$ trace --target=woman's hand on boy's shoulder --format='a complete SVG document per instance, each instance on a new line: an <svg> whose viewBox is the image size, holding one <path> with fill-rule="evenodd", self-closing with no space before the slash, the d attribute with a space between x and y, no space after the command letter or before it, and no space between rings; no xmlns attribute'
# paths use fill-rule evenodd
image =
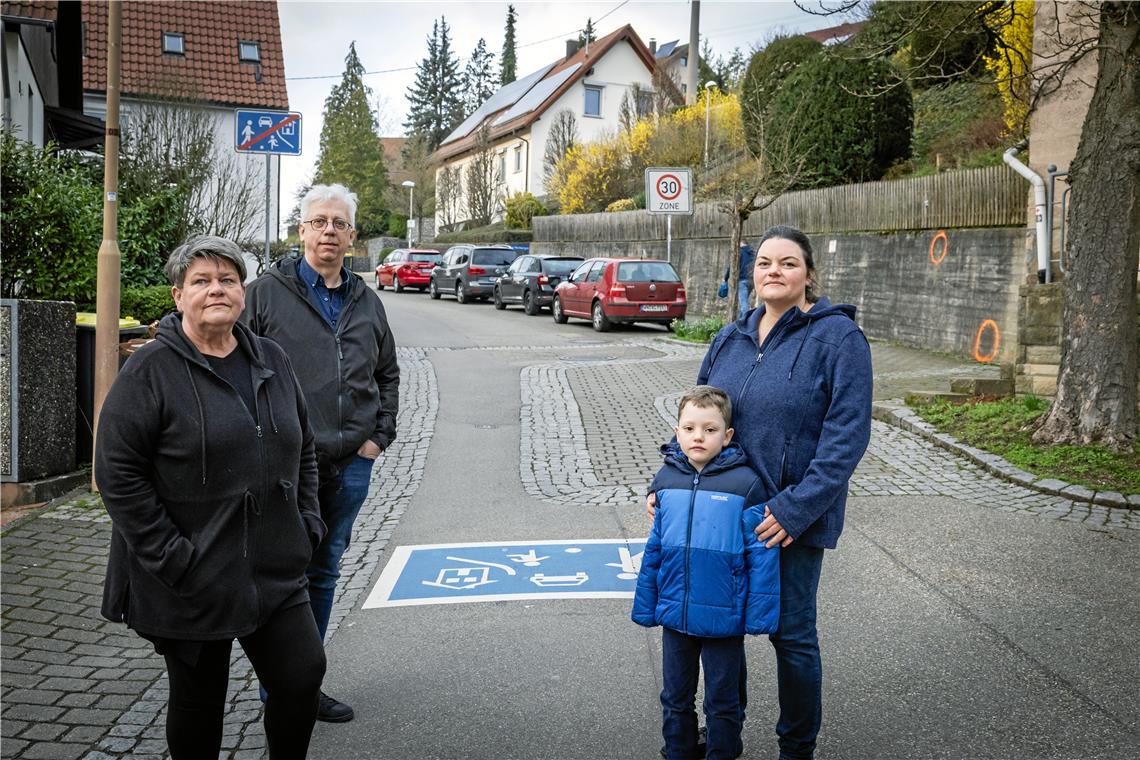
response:
<svg viewBox="0 0 1140 760"><path fill-rule="evenodd" d="M769 508L764 506L765 518L755 529L758 541L765 542L766 547L771 548L776 546L785 547L791 544L794 540L780 524Z"/></svg>
<svg viewBox="0 0 1140 760"><path fill-rule="evenodd" d="M651 525L655 518L656 504L656 495L654 492L650 492L646 498L646 511Z"/></svg>

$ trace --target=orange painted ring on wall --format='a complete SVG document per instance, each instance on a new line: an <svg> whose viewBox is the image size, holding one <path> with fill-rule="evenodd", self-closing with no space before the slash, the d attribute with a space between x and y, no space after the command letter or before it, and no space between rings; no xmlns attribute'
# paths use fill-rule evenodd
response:
<svg viewBox="0 0 1140 760"><path fill-rule="evenodd" d="M929 255L931 263L935 265L940 265L947 255L949 247L948 236L944 230L940 230L935 234L931 240L929 250ZM935 251L936 243L940 240L942 241L941 254L937 259L935 256Z"/></svg>
<svg viewBox="0 0 1140 760"><path fill-rule="evenodd" d="M982 363L988 363L993 361L997 356L1000 344L1001 335L999 327L993 319L986 319L980 325L975 338L973 354L975 360ZM988 354L982 355L980 349L983 336L987 330L991 330L993 334L991 351Z"/></svg>

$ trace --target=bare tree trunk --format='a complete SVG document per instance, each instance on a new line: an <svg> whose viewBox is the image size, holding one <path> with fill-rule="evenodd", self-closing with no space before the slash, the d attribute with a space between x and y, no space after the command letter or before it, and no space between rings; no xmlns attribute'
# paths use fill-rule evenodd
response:
<svg viewBox="0 0 1140 760"><path fill-rule="evenodd" d="M1140 6L1125 2L1107 2L1101 7L1097 85L1082 128L1080 143L1069 173L1073 196L1070 214L1072 229L1064 291L1061 361L1056 401L1033 437L1038 443L1102 443L1120 450L1130 450L1137 436L1137 350L1136 305L1137 255L1140 245Z"/></svg>

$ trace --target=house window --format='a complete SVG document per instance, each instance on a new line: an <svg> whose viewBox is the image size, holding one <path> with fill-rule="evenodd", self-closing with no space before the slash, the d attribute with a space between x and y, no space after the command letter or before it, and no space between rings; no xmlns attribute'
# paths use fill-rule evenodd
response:
<svg viewBox="0 0 1140 760"><path fill-rule="evenodd" d="M514 170L516 173L522 171L522 150L521 146L514 149Z"/></svg>
<svg viewBox="0 0 1140 760"><path fill-rule="evenodd" d="M687 57L681 57L680 60L680 67L683 68L687 68Z"/></svg>
<svg viewBox="0 0 1140 760"><path fill-rule="evenodd" d="M501 183L504 181L506 172L506 160L505 153L500 153L498 163L498 172L497 181Z"/></svg>
<svg viewBox="0 0 1140 760"><path fill-rule="evenodd" d="M239 61L244 62L260 62L260 46L259 42L253 41L239 41L238 45Z"/></svg>
<svg viewBox="0 0 1140 760"><path fill-rule="evenodd" d="M601 117L601 111L602 89L601 87L587 85L585 88L585 98L584 115L592 117Z"/></svg>
<svg viewBox="0 0 1140 760"><path fill-rule="evenodd" d="M164 54L185 55L184 42L184 36L182 33L168 32L162 32L162 49Z"/></svg>

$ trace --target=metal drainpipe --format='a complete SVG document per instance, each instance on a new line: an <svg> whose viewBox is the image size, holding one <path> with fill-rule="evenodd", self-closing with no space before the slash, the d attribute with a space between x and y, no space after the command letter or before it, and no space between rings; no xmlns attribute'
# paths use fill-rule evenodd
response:
<svg viewBox="0 0 1140 760"><path fill-rule="evenodd" d="M524 192L529 192L529 154L530 144L529 139L520 135L518 138L526 144L526 158L524 162Z"/></svg>
<svg viewBox="0 0 1140 760"><path fill-rule="evenodd" d="M1035 211L1037 246L1038 278L1039 283L1048 283L1052 282L1050 267L1050 257L1051 241L1049 237L1046 214L1048 210L1045 183L1042 177L1016 158L1017 153L1026 145L1024 141L1004 152L1003 161L1033 185L1035 194Z"/></svg>

